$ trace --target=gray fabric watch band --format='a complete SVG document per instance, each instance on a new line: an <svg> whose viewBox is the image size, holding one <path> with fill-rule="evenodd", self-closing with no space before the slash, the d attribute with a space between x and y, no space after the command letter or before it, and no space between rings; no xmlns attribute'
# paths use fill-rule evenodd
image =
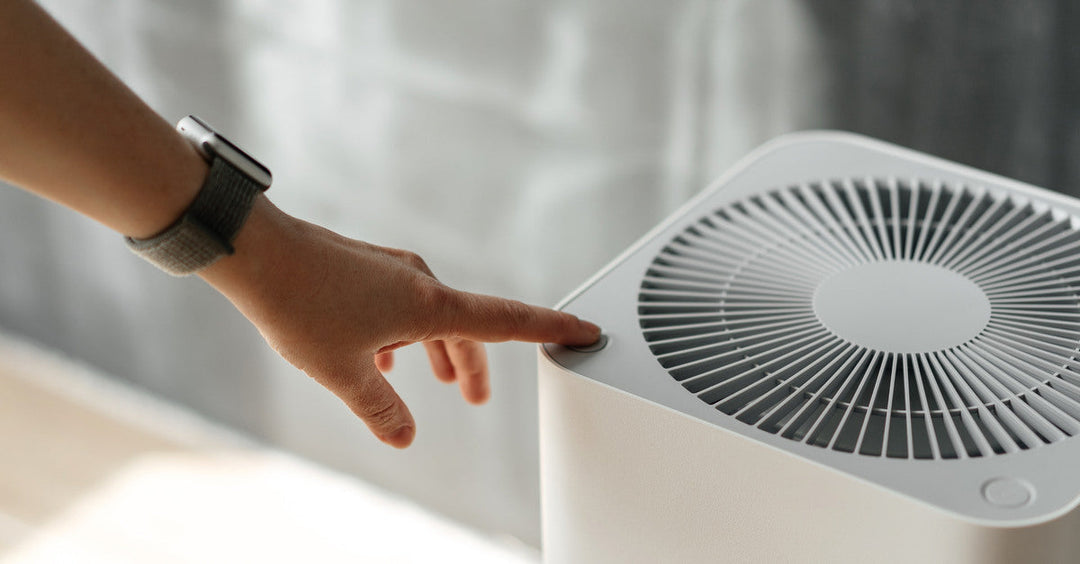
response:
<svg viewBox="0 0 1080 564"><path fill-rule="evenodd" d="M198 271L210 265L222 256L233 254L234 250L232 243L251 211L255 198L264 188L236 169L222 158L214 158L207 176L196 198L181 217L162 232L148 239L125 238L130 250L171 275L182 276Z"/></svg>

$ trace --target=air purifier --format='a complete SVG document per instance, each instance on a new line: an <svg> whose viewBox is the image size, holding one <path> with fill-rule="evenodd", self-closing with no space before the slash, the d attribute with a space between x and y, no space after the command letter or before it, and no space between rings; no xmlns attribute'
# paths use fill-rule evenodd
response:
<svg viewBox="0 0 1080 564"><path fill-rule="evenodd" d="M856 135L812 131L783 137L760 148L568 297L559 307L602 325L605 337L591 347L539 347L540 435L544 556L547 563L720 562L1080 562L1080 337L1080 202L1049 191Z"/></svg>

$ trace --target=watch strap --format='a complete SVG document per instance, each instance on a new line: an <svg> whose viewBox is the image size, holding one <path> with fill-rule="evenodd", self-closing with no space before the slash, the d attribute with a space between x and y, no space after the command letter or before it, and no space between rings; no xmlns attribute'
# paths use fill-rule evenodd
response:
<svg viewBox="0 0 1080 564"><path fill-rule="evenodd" d="M171 275L183 276L207 267L223 256L235 253L232 243L251 211L255 198L264 188L239 171L224 159L215 157L210 164L209 172L196 198L179 219L160 233L146 239L125 238L130 250Z"/></svg>

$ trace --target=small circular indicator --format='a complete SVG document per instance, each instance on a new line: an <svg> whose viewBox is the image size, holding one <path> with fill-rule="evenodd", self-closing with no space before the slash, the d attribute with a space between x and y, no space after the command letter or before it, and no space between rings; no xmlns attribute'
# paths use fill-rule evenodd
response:
<svg viewBox="0 0 1080 564"><path fill-rule="evenodd" d="M609 339L607 335L602 333L596 341L588 345L576 346L568 346L567 348L574 351L582 353L593 353L605 348L608 343Z"/></svg>
<svg viewBox="0 0 1080 564"><path fill-rule="evenodd" d="M1009 477L993 478L984 483L982 489L982 494L986 501L993 505L1003 508L1018 508L1028 504L1034 499L1034 487L1026 481Z"/></svg>

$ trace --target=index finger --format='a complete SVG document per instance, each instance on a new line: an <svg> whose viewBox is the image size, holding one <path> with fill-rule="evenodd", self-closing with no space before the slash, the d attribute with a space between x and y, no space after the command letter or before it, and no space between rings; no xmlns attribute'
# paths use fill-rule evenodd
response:
<svg viewBox="0 0 1080 564"><path fill-rule="evenodd" d="M457 298L447 320L447 326L443 328L447 334L482 342L520 341L541 343L548 342L576 346L588 345L599 340L601 329L594 324L580 319L574 315L516 301L490 296L456 291Z"/></svg>

